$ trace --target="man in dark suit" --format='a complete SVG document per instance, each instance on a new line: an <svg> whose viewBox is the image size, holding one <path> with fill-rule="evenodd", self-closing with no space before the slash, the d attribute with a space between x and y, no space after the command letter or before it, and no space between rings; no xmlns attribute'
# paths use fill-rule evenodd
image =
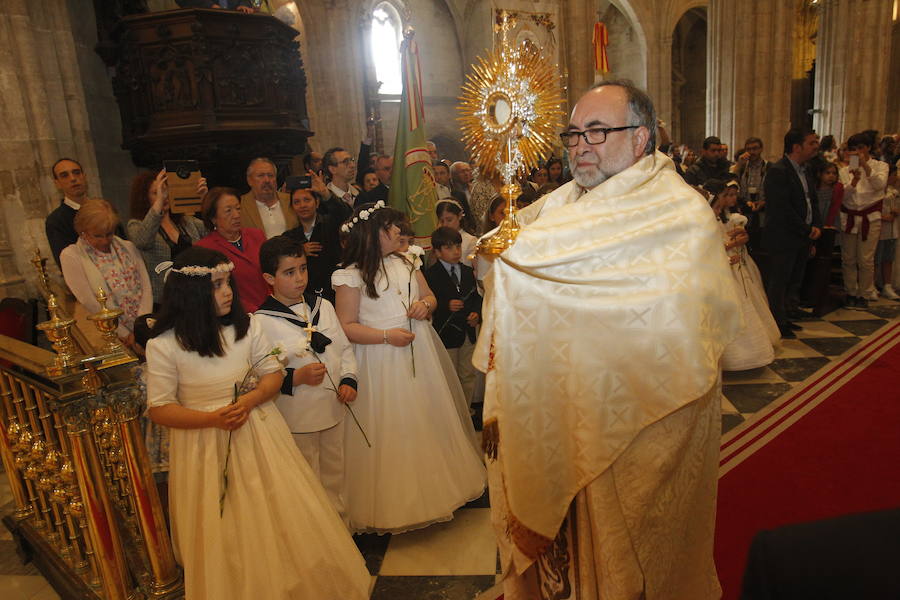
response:
<svg viewBox="0 0 900 600"><path fill-rule="evenodd" d="M373 203L379 201L383 201L387 204L389 193L390 182L392 173L393 157L386 155L381 155L376 158L374 171L379 180L379 185L368 192L361 193L359 198L361 203Z"/></svg>
<svg viewBox="0 0 900 600"><path fill-rule="evenodd" d="M815 185L806 172L804 165L817 154L819 143L817 134L807 130L791 129L784 137L784 155L781 160L769 166L763 185L767 204L767 217L763 237L763 246L769 255L766 289L772 313L784 338L796 338L793 330L801 328L789 320L788 303L790 290L798 290L803 278L806 263L810 256L811 241L818 239L821 234L821 216L816 207Z"/></svg>
<svg viewBox="0 0 900 600"><path fill-rule="evenodd" d="M87 198L88 187L84 170L78 161L68 158L60 158L51 168L54 184L63 194L63 199L58 207L49 214L45 222L45 232L55 261L59 264L59 255L64 248L77 241L78 236L74 228L74 218L81 205Z"/></svg>

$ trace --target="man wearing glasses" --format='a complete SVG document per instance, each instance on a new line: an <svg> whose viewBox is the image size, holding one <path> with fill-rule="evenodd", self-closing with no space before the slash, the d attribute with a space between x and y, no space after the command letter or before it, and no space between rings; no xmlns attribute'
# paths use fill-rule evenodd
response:
<svg viewBox="0 0 900 600"><path fill-rule="evenodd" d="M326 151L323 160L324 169L329 180L327 188L330 193L329 197L321 200L318 212L332 216L332 221L338 226L352 216L353 210L360 191L352 184L356 177L356 162L349 152L340 147L335 147Z"/></svg>
<svg viewBox="0 0 900 600"><path fill-rule="evenodd" d="M679 177L670 159L656 149L656 115L649 97L629 81L612 81L593 88L580 99L562 136L574 179L517 214L521 229L513 245L498 257L486 281L485 319L473 362L487 373L484 412L493 517L500 544L506 599L659 598L713 599L721 595L712 556L720 427L719 356L741 326L738 301L720 228L705 200Z"/></svg>

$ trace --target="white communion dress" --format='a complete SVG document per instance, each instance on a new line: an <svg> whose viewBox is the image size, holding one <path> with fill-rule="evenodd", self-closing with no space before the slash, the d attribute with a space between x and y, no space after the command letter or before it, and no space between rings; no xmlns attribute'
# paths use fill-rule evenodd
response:
<svg viewBox="0 0 900 600"><path fill-rule="evenodd" d="M737 338L726 347L722 356L722 368L726 371L739 371L762 367L772 363L774 359L774 347L780 345L780 332L771 313L758 268L744 245L728 250L729 257L738 256L740 261L730 266L738 292L744 322L744 326ZM746 217L734 213L727 223L722 224L725 240L730 241L730 232L746 223Z"/></svg>
<svg viewBox="0 0 900 600"><path fill-rule="evenodd" d="M252 409L247 422L232 434L227 489L221 517L219 502L229 432L217 428L171 429L169 485L171 527L176 558L184 567L186 599L207 600L367 598L371 579L360 554L322 487L298 449L281 414L271 401ZM240 383L250 367L273 349L255 320L244 338L234 342L234 326L223 327L224 357L203 357L180 347L172 329L149 341L147 347L148 369L148 405L155 408L172 402L197 411L214 411L232 402L235 383ZM277 361L269 356L254 369L260 375L281 370Z"/></svg>
<svg viewBox="0 0 900 600"><path fill-rule="evenodd" d="M408 262L395 254L383 259L383 269L375 279L379 298L368 298L359 270L354 266L336 271L332 278L332 285L358 288L360 292L358 320L360 324L380 330L396 328L411 329L416 336L411 346L397 347L387 344L355 344L359 381L358 397L352 406L372 445L368 447L355 425L349 422L345 429L345 474L344 494L351 529L362 532L397 533L452 519L454 510L483 494L486 481L485 469L473 442L474 432L465 397L445 350L429 321L411 320L406 316L410 298L418 299L418 285Z"/></svg>

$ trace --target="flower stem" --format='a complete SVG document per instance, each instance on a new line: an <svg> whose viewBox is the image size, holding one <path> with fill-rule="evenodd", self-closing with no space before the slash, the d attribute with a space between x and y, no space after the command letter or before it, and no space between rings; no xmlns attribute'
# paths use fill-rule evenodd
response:
<svg viewBox="0 0 900 600"><path fill-rule="evenodd" d="M371 448L372 446L365 432L349 404L343 403L345 408L348 410L362 435L368 447ZM332 387L331 388L337 396L338 394L339 396L338 387L334 382L326 367L326 374ZM316 352L310 348L310 351L318 362L324 365L324 363Z"/></svg>

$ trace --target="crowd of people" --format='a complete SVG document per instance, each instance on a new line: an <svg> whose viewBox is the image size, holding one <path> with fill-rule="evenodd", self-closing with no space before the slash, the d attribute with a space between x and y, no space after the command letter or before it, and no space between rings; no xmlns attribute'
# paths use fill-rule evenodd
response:
<svg viewBox="0 0 900 600"><path fill-rule="evenodd" d="M110 202L89 197L85 172L77 160L63 157L52 166L52 178L64 199L45 221L48 240L68 286L85 313L97 311L96 289L106 291L110 307L122 309L118 337L146 361L141 368L149 408L146 439L160 480L168 479L172 537L193 597L292 596L366 598L368 583L364 563L350 540L350 532L402 532L452 518L454 510L483 493L487 480L471 418L484 395L485 379L472 365L482 319L483 282L492 263L472 255L477 237L496 227L505 216L499 178L481 177L469 162L443 160L429 141L437 196L430 252L409 244L414 236L407 217L387 205L394 158L373 152L367 138L356 157L340 146L303 157L303 176L280 185L275 162L263 157L248 162L245 193L199 181L200 218L171 211L165 170L135 176L125 228ZM900 195L897 188L898 138L869 131L855 134L840 146L811 132L793 128L785 135L782 159L768 163L761 138L750 137L730 162L727 147L714 135L705 139L699 155L667 141L657 146L685 182L706 198L718 224L745 330L723 349L722 369L743 371L770 363L781 338L793 338L801 320L825 309L832 253L840 251L846 307L859 309L879 296L896 301L894 274ZM517 206L524 209L569 182L577 169L552 156L523 177ZM609 134L637 126L563 133L566 147L601 146ZM298 503L310 509L298 518Z"/></svg>
<svg viewBox="0 0 900 600"><path fill-rule="evenodd" d="M895 264L898 208L897 166L900 159L900 135L879 136L873 129L853 134L839 146L831 135L821 139L812 131L793 129L785 135L782 159L770 162L763 158L763 140L750 136L731 162L727 157L727 148L715 135L705 138L698 159L687 147L667 147L686 182L700 189L707 189L708 182L733 182L737 189L737 202L726 211L742 214L747 224L735 229L728 244L741 243L747 251L736 268L745 268L750 255L762 265L767 299L782 338L795 338L803 319L831 310L829 287L832 257L840 255L845 308L865 310L870 302L880 298L897 301Z"/></svg>

